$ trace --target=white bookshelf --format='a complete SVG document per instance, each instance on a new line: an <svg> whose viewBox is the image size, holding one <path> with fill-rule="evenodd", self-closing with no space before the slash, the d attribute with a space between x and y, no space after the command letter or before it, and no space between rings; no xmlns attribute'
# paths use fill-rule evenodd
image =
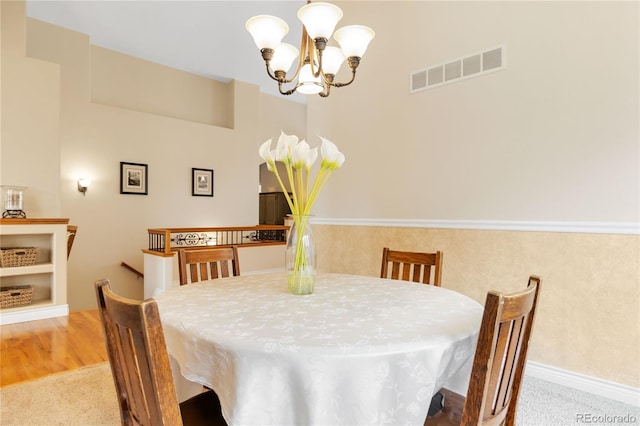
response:
<svg viewBox="0 0 640 426"><path fill-rule="evenodd" d="M69 220L62 218L42 218L40 219L0 219L0 244L1 248L22 247L38 247L38 254L35 265L29 266L7 267L0 268L0 286L3 290L8 287L24 285L34 285L33 301L30 305L18 307L0 309L0 325L69 315L67 300L67 227Z"/></svg>

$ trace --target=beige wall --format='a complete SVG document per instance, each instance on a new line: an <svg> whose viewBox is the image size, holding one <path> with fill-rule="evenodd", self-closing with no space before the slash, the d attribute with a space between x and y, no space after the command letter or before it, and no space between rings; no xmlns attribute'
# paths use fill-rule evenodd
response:
<svg viewBox="0 0 640 426"><path fill-rule="evenodd" d="M318 201L316 215L338 218L387 218L420 219L638 222L640 216L639 71L638 2L476 2L354 1L338 3L346 16L340 24L365 23L377 31L363 59L354 83L346 88L334 89L329 98L309 97L309 138L319 133L337 143L347 156L344 169L334 175L327 191ZM409 73L500 45L506 45L506 70L410 94Z"/></svg>
<svg viewBox="0 0 640 426"><path fill-rule="evenodd" d="M119 292L130 297L142 297L143 283L119 265L123 260L142 271L143 265L142 249L147 245L147 229L156 227L217 226L246 226L258 223L259 146L267 134L277 135L280 129L304 133L306 106L260 94L258 87L240 82L224 84L92 46L87 36L39 21L25 18L24 2L2 2L2 183L29 185L25 208L29 217L55 216L68 217L79 229L69 261L68 298L71 311L95 307L94 280L109 277ZM148 196L119 194L119 165L121 161L148 164ZM191 197L191 171L192 167L214 169L214 197ZM93 182L85 196L78 192L76 182L79 177L90 177Z"/></svg>
<svg viewBox="0 0 640 426"><path fill-rule="evenodd" d="M15 5L2 3L2 32L1 84L2 88L1 107L2 115L0 137L2 141L0 148L0 181L2 185L16 185L29 187L25 193L24 208L36 212L38 217L58 217L61 208L59 182L58 178L60 170L59 156L60 146L59 140L60 128L60 69L58 65L25 56L25 18L19 3ZM12 140L11 144L3 142Z"/></svg>
<svg viewBox="0 0 640 426"><path fill-rule="evenodd" d="M91 46L91 101L95 103L199 123L220 127L233 128L233 96L232 85L193 75L177 70L96 46ZM46 55L48 49L43 49L38 56Z"/></svg>
<svg viewBox="0 0 640 426"><path fill-rule="evenodd" d="M444 285L483 302L488 289L510 290L525 285L528 275L539 274L544 281L530 360L639 388L640 384L640 282L638 225L640 204L639 83L639 4L633 2L373 2L340 2L345 18L341 24L365 23L377 32L362 62L354 85L333 91L329 99L308 98L308 135L320 134L334 141L347 156L343 167L334 174L317 201L314 212L320 223L313 231L319 241L320 265L324 270L378 275L382 246L423 251L444 250ZM506 70L409 95L409 73L502 44L506 45ZM516 232L481 230L432 229L431 222L464 229L471 222L490 227L554 224L558 230L604 225L604 234L573 232ZM633 235L615 235L619 226L629 232ZM377 226L356 226L368 221Z"/></svg>

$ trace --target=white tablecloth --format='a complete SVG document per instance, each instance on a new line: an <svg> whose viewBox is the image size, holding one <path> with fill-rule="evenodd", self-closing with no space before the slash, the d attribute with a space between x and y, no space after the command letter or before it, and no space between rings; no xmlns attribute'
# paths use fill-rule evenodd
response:
<svg viewBox="0 0 640 426"><path fill-rule="evenodd" d="M186 378L214 389L219 395L225 419L232 425L300 425L423 424L432 395L445 384L465 393L483 308L480 304L463 295L446 289L420 284L369 277L323 273L318 278L314 295L298 296L288 294L284 274L268 274L225 278L173 288L156 296L169 352Z"/></svg>

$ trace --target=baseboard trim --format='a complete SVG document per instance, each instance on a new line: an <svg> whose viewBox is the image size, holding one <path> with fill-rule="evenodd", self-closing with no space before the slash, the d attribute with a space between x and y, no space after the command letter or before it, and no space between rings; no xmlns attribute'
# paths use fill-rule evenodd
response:
<svg viewBox="0 0 640 426"><path fill-rule="evenodd" d="M0 325L4 325L30 321L45 319L64 316L69 316L69 307L66 305L60 305L45 307L33 308L25 307L25 309L21 311L7 312L0 313Z"/></svg>
<svg viewBox="0 0 640 426"><path fill-rule="evenodd" d="M312 218L312 224L329 225L359 226L396 227L409 227L443 229L486 230L505 231L561 232L572 233L624 234L634 235L640 235L640 223L632 222L563 222L541 221L484 221L462 220L431 220L409 219L360 219L338 218L318 218Z"/></svg>
<svg viewBox="0 0 640 426"><path fill-rule="evenodd" d="M554 383L628 404L633 406L640 407L640 389L597 378L542 364L536 362L528 361L526 366L525 375L548 381Z"/></svg>

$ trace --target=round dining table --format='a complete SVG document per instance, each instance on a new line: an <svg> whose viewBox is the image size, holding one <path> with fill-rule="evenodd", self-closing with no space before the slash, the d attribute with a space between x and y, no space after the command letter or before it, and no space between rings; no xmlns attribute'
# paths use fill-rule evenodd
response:
<svg viewBox="0 0 640 426"><path fill-rule="evenodd" d="M313 295L289 295L285 273L272 273L223 278L171 288L155 296L159 309L168 351L181 375L188 380L213 389L218 394L225 419L232 425L423 425L433 395L443 386L465 394L483 310L479 303L464 295L441 287L366 276L319 273Z"/></svg>

